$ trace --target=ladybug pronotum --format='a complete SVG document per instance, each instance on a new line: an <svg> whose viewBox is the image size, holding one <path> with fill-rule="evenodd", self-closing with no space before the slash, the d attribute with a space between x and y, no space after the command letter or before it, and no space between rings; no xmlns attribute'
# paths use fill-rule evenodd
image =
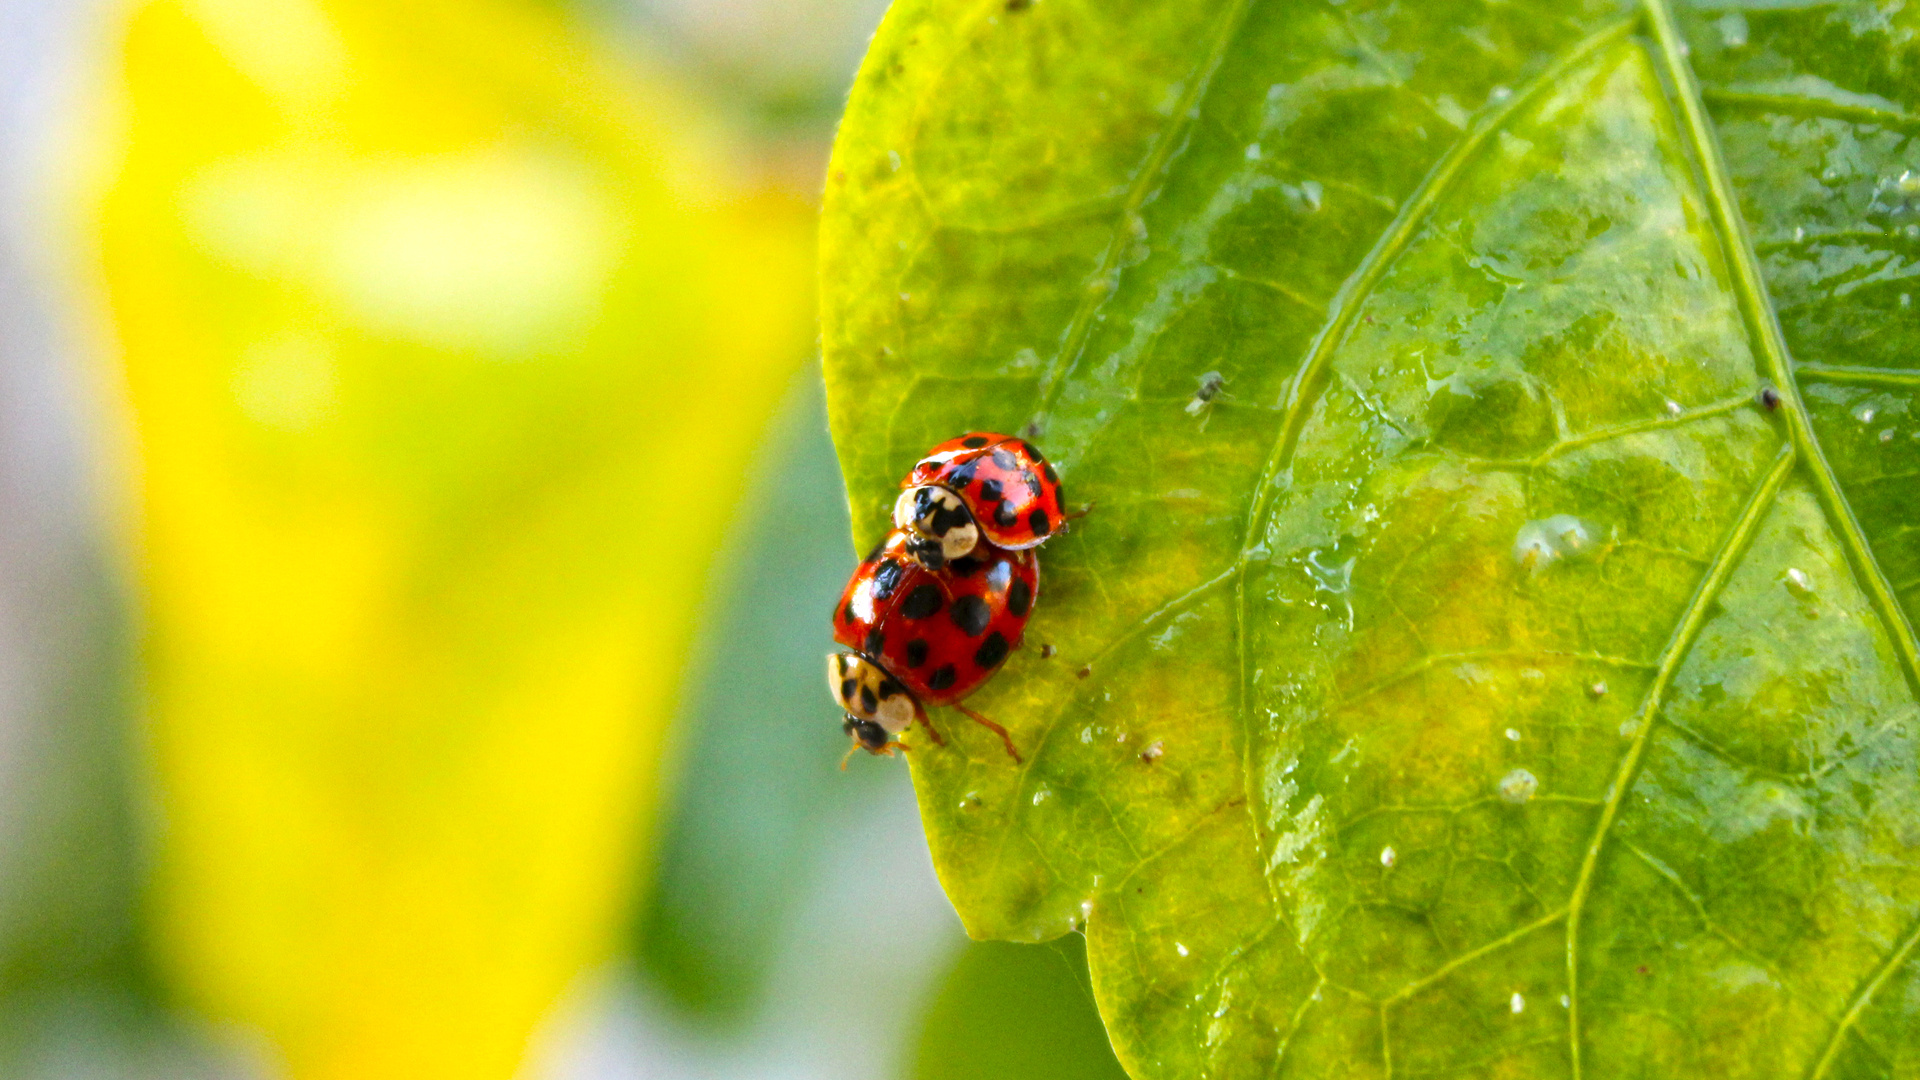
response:
<svg viewBox="0 0 1920 1080"><path fill-rule="evenodd" d="M909 535L911 557L932 571L985 545L1014 551L1037 547L1062 527L1065 518L1060 481L1053 468L1030 443L1007 435L977 431L938 445L913 467L901 485L905 489L896 501L893 517L895 528Z"/></svg>

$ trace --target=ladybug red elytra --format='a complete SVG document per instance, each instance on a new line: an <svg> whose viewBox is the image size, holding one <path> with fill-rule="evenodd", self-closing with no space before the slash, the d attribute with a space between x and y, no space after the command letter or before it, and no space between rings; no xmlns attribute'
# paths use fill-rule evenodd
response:
<svg viewBox="0 0 1920 1080"><path fill-rule="evenodd" d="M1061 528L1065 519L1061 485L1053 468L1029 442L999 433L973 432L937 445L914 467L900 485L905 489L896 502L893 517L895 527L909 535L914 558L933 571L975 550L982 542L1004 549L1023 550L1038 546Z"/></svg>
<svg viewBox="0 0 1920 1080"><path fill-rule="evenodd" d="M933 571L919 564L908 551L913 537L897 529L855 571L833 615L835 640L855 651L828 657L828 683L847 716L843 729L872 754L892 754L892 739L918 719L937 743L940 739L923 712L926 705L952 705L1002 738L1010 757L1021 759L1005 728L957 703L982 685L1020 643L1038 591L1038 562L1031 551L1009 551L986 545Z"/></svg>

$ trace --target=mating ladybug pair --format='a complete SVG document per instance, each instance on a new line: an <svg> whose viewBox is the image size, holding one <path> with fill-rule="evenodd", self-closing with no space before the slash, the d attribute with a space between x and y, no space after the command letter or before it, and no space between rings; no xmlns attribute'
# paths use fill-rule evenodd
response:
<svg viewBox="0 0 1920 1080"><path fill-rule="evenodd" d="M1005 728L958 703L984 683L1020 643L1039 590L1036 548L1065 524L1059 481L1053 469L1030 443L1001 434L971 433L934 447L907 475L894 508L892 533L854 572L834 614L835 640L855 651L831 654L828 661L829 684L846 715L844 730L869 753L892 755L894 738L918 720L936 743L943 741L926 717L925 705L951 705L1000 736L1010 757L1021 759Z"/></svg>

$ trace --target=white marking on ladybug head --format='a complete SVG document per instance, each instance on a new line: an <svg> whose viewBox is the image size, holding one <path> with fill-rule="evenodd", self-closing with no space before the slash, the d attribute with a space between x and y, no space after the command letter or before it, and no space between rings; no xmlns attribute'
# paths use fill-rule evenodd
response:
<svg viewBox="0 0 1920 1080"><path fill-rule="evenodd" d="M921 485L904 490L896 501L893 516L895 526L914 536L939 543L941 560L952 561L972 553L979 546L980 534L973 516L959 496L949 489L935 485Z"/></svg>
<svg viewBox="0 0 1920 1080"><path fill-rule="evenodd" d="M907 729L915 720L915 710L912 699L903 688L898 688L896 683L896 694L881 701L873 719L890 733L897 735Z"/></svg>

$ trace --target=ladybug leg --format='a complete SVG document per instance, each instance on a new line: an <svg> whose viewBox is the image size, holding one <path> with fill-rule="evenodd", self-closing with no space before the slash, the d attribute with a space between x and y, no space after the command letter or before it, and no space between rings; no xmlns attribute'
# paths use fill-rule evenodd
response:
<svg viewBox="0 0 1920 1080"><path fill-rule="evenodd" d="M1023 761L1006 729L998 723L963 705L956 703L954 707L975 722L991 730L999 735L1009 756L1018 764Z"/></svg>
<svg viewBox="0 0 1920 1080"><path fill-rule="evenodd" d="M880 749L867 751L873 756L882 756L893 757L896 750L903 753L911 749L910 745L900 742L892 742ZM857 744L849 748L839 764L840 771L845 771L848 763L858 751L866 748Z"/></svg>
<svg viewBox="0 0 1920 1080"><path fill-rule="evenodd" d="M1096 502L1090 501L1081 506L1078 510L1063 514L1063 520L1067 521L1071 521L1086 517L1092 513L1096 506Z"/></svg>
<svg viewBox="0 0 1920 1080"><path fill-rule="evenodd" d="M936 745L945 745L944 740L927 715L923 711L917 719L920 724L924 726L929 736Z"/></svg>

